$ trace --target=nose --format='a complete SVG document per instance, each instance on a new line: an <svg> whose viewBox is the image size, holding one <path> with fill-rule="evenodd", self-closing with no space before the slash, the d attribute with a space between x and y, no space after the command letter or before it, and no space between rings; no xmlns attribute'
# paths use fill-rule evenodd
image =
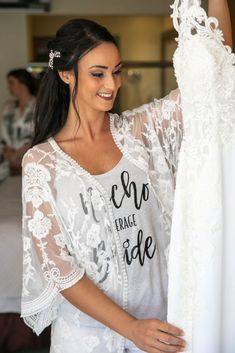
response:
<svg viewBox="0 0 235 353"><path fill-rule="evenodd" d="M105 82L105 88L108 90L113 91L115 90L117 85L116 82L115 77L112 75L107 75Z"/></svg>

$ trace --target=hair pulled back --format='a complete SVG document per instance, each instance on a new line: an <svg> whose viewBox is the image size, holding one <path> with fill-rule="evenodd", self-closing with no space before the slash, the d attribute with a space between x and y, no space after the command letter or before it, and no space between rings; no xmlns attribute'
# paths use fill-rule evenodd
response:
<svg viewBox="0 0 235 353"><path fill-rule="evenodd" d="M53 61L53 69L49 67L42 79L36 105L34 120L35 126L34 137L32 142L32 146L44 141L48 138L59 132L66 122L67 118L70 101L70 95L69 86L62 81L59 75L58 71L73 71L75 76L75 86L71 96L73 105L79 120L79 115L76 106L76 102L78 75L78 61L91 50L103 42L110 42L116 45L115 39L106 28L93 21L84 19L75 19L67 22L57 31L55 39L49 42L47 46L49 51L57 52L61 53L59 57L54 56Z"/></svg>
<svg viewBox="0 0 235 353"><path fill-rule="evenodd" d="M35 95L36 93L36 86L35 81L33 77L26 69L20 68L18 69L14 69L8 72L6 76L8 77L6 78L12 77L16 78L20 83L26 86L30 94Z"/></svg>

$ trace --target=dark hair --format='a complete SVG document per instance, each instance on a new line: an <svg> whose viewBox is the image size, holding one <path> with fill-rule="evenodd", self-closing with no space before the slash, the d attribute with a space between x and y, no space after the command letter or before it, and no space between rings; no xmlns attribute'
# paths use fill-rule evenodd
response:
<svg viewBox="0 0 235 353"><path fill-rule="evenodd" d="M8 72L6 76L7 76L8 79L11 76L15 77L19 82L23 84L27 87L30 94L35 95L36 93L36 86L35 81L32 75L25 69L20 68L18 69L14 69Z"/></svg>
<svg viewBox="0 0 235 353"><path fill-rule="evenodd" d="M106 28L93 21L82 19L74 19L67 22L57 31L55 39L48 43L48 50L60 53L59 57L54 56L53 61L53 69L49 67L42 80L36 105L35 114L35 130L32 145L36 145L59 132L66 122L69 108L70 98L69 86L62 81L59 76L58 71L73 71L75 75L75 86L72 95L72 102L79 121L79 115L77 110L76 101L78 72L77 63L83 56L103 42L110 42L117 46L114 38Z"/></svg>

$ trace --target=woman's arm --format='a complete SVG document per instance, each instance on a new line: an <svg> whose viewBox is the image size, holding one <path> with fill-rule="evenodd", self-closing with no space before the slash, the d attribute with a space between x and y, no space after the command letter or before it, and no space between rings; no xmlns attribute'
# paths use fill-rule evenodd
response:
<svg viewBox="0 0 235 353"><path fill-rule="evenodd" d="M149 353L174 352L182 352L185 343L183 339L178 336L183 336L183 332L179 329L167 323L162 322L158 320L138 320L130 315L110 299L99 289L85 275L78 283L71 287L62 291L63 296L76 307L87 314L135 343L137 347Z"/></svg>
<svg viewBox="0 0 235 353"><path fill-rule="evenodd" d="M12 171L16 172L21 173L21 167L22 159L24 155L30 147L31 145L30 143L26 143L25 145L20 148L16 150L6 145L3 150L4 158L9 161Z"/></svg>
<svg viewBox="0 0 235 353"><path fill-rule="evenodd" d="M216 17L219 21L219 25L224 34L225 44L231 46L229 47L233 47L232 29L230 13L229 9L228 2L227 0L209 0L209 6L208 10L209 16Z"/></svg>

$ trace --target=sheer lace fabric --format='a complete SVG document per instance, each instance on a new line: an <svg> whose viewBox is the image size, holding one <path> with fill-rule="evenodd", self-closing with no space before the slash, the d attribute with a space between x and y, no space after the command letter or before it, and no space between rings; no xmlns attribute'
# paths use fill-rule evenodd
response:
<svg viewBox="0 0 235 353"><path fill-rule="evenodd" d="M184 123L184 139L182 145L178 170L170 249L169 266L168 320L184 329L186 333L186 339L189 343L187 353L231 353L235 351L234 327L235 321L231 314L235 312L235 308L231 293L235 294L231 273L235 271L235 262L231 252L235 245L234 235L235 229L234 218L232 214L235 207L234 189L235 151L235 77L234 56L229 48L222 44L222 33L218 28L218 20L207 17L198 0L184 1L175 1L173 17L179 36L179 44L174 57L175 70L181 94Z"/></svg>
<svg viewBox="0 0 235 353"><path fill-rule="evenodd" d="M128 281L122 255L120 240L116 230L110 201L106 192L93 176L59 148L54 139L49 140L29 150L23 159L23 218L24 264L22 303L22 316L38 335L48 324L53 323L51 352L57 353L86 352L104 353L109 352L117 353L123 350L124 339L77 309L65 300L59 291L71 286L81 279L84 273L100 288L119 305L126 309L128 292ZM175 179L178 155L182 137L182 120L179 91L174 91L162 100L156 100L132 111L125 112L120 116L110 114L110 127L114 141L129 161L145 171L150 184L158 199L165 230L165 236L169 238Z"/></svg>

